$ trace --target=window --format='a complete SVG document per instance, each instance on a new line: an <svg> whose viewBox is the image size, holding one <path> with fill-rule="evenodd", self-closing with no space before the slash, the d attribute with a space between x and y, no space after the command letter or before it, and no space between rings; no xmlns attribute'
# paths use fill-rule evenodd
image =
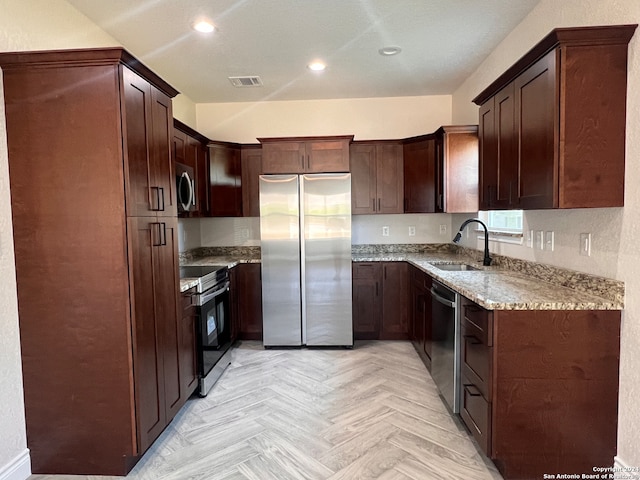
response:
<svg viewBox="0 0 640 480"><path fill-rule="evenodd" d="M521 245L523 241L523 210L501 210L499 211L491 211L479 212L479 218L486 223L490 233L490 240L496 242L517 244ZM480 234L479 238L484 238L483 230Z"/></svg>
<svg viewBox="0 0 640 480"><path fill-rule="evenodd" d="M513 233L522 233L523 229L523 210L498 210L492 211L480 212L480 218L486 223L489 230L493 231Z"/></svg>

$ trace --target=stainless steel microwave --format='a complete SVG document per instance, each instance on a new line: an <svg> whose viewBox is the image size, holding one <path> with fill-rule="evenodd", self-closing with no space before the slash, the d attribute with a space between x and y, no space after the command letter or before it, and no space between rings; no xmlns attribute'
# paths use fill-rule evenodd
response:
<svg viewBox="0 0 640 480"><path fill-rule="evenodd" d="M196 207L196 190L194 172L193 168L184 164L176 162L175 164L176 176L176 185L178 214L179 213L194 211Z"/></svg>

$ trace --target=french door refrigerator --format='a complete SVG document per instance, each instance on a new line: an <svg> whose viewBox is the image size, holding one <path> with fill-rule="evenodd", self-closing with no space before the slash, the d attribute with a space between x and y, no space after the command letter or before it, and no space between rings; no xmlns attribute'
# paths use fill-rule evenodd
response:
<svg viewBox="0 0 640 480"><path fill-rule="evenodd" d="M260 175L260 216L263 313L263 342L265 347L290 346L353 346L351 263L351 176L347 173L335 174L273 175Z"/></svg>

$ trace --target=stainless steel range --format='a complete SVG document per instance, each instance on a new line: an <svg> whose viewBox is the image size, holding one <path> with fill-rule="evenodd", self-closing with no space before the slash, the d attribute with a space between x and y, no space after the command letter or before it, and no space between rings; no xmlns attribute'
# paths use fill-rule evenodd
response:
<svg viewBox="0 0 640 480"><path fill-rule="evenodd" d="M231 362L230 311L229 290L230 284L227 266L182 266L180 270L180 278L197 278L196 295L194 300L197 310L196 332L199 385L198 392L200 396L206 396L210 390Z"/></svg>

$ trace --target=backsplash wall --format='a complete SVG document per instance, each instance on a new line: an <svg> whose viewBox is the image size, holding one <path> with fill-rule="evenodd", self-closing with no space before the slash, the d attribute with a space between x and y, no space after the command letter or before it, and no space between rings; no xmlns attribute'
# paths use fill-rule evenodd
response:
<svg viewBox="0 0 640 480"><path fill-rule="evenodd" d="M388 244L427 243L448 243L453 237L451 230L451 214L398 214L396 215L358 215L352 216L352 244ZM179 219L179 251L182 252L199 247L238 246L260 246L260 221L258 217L219 217L221 218ZM383 236L382 230L385 226L389 227L389 236ZM409 227L415 227L415 235L409 235Z"/></svg>

